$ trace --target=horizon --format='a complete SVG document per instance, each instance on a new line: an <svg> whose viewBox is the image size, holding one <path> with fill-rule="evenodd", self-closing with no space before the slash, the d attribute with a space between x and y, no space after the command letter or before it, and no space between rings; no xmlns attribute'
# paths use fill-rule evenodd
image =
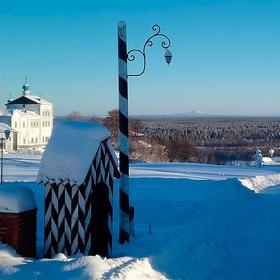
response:
<svg viewBox="0 0 280 280"><path fill-rule="evenodd" d="M280 1L233 0L227 1L191 0L186 3L182 0L170 1L164 0L159 3L155 3L145 0L139 5L128 1L99 3L88 1L78 4L74 1L50 1L43 3L31 0L26 3L17 0L12 3L4 2L1 7L0 16L1 29L0 34L0 101L2 109L9 96L15 98L21 95L21 88L27 75L32 94L37 95L53 103L55 115L66 115L75 110L84 115L106 115L108 111L118 107L117 64L117 24L119 20L125 20L127 24L128 49L141 48L146 39L153 34L151 27L156 23L161 26L161 31L171 39L172 62L168 67L164 60L160 39L155 40L153 47L147 49L147 70L144 76L139 78L129 78L129 115L161 115L186 114L196 108L208 114L248 116L279 116L280 86L278 74L280 70L280 39L277 35L280 27ZM138 70L141 66L141 60L128 64L130 73Z"/></svg>
<svg viewBox="0 0 280 280"><path fill-rule="evenodd" d="M280 113L275 115L263 114L223 114L215 113L211 114L203 112L199 112L197 113L194 109L194 111L183 113L158 114L130 114L129 118L130 117L135 118L164 118L177 119L175 118L182 119L203 119L210 118L208 119L239 118L280 118ZM90 118L95 117L100 118L104 118L108 116L108 112L105 114L97 114L93 115L81 114L81 118ZM55 118L67 118L73 111L68 114L62 115L54 115ZM74 112L81 113L77 111L76 111Z"/></svg>

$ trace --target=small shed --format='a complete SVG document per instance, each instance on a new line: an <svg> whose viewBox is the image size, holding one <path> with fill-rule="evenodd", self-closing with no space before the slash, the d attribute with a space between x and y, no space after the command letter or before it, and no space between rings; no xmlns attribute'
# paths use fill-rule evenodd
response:
<svg viewBox="0 0 280 280"><path fill-rule="evenodd" d="M112 246L113 179L120 176L117 166L117 159L112 145L110 139L110 132L104 127L100 125L88 122L68 122L58 123L55 127L42 159L37 180L38 183L43 183L45 187L45 215L44 238L44 253L45 257L51 257L58 253L63 253L67 255L73 255L79 253L87 255L99 255L110 258Z"/></svg>
<svg viewBox="0 0 280 280"><path fill-rule="evenodd" d="M21 255L25 257L36 257L36 220L37 210L34 195L31 189L22 185L12 184L0 185L0 242L6 243L10 245Z"/></svg>

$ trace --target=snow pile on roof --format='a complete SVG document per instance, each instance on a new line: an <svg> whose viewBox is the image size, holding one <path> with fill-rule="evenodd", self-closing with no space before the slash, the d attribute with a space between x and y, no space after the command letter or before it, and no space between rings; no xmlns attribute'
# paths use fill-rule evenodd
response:
<svg viewBox="0 0 280 280"><path fill-rule="evenodd" d="M12 185L14 186L8 185L2 185L0 188L0 212L11 213L18 213L30 210L36 208L37 208L32 190L27 187L20 185Z"/></svg>
<svg viewBox="0 0 280 280"><path fill-rule="evenodd" d="M25 97L37 103L42 104L51 104L51 103L45 100L38 96L29 94L30 95L25 95Z"/></svg>
<svg viewBox="0 0 280 280"><path fill-rule="evenodd" d="M103 126L97 124L86 122L81 122L65 121L67 122L62 122L56 125L54 129L50 140L47 146L40 165L40 169L37 178L37 182L50 179L59 180L68 180L73 181L79 185L83 182L100 144L104 140L110 138L110 133L108 129Z"/></svg>

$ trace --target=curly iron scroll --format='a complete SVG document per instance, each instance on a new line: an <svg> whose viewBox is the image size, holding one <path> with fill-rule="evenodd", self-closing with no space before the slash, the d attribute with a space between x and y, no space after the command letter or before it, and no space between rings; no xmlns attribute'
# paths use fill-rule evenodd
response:
<svg viewBox="0 0 280 280"><path fill-rule="evenodd" d="M159 36L163 38L161 45L164 49L168 49L171 43L169 38L165 35L161 33L160 32L160 26L156 24L154 26L153 24L152 30L156 33L149 37L145 42L142 50L138 49L132 49L127 53L127 57L128 61L134 61L136 57L136 53L140 53L142 55L143 59L143 67L142 71L136 74L129 74L126 76L140 76L145 72L146 66L146 47L152 47L153 45L153 41L151 40L155 37Z"/></svg>

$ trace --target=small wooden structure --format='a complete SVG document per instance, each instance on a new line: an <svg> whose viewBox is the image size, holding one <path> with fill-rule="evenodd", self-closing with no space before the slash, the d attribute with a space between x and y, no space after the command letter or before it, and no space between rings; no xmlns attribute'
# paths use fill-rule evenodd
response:
<svg viewBox="0 0 280 280"><path fill-rule="evenodd" d="M6 243L13 247L17 252L19 254L25 257L36 257L36 221L37 209L33 192L28 188L21 185L0 185L0 242Z"/></svg>
<svg viewBox="0 0 280 280"><path fill-rule="evenodd" d="M119 173L117 167L117 160L114 150L110 141L110 132L103 126L91 123L81 122L63 122L56 125L42 160L38 176L38 182L42 182L45 186L45 229L44 234L45 244L44 253L45 257L51 257L58 253L63 253L67 255L73 255L79 253L87 255L93 255L98 254L105 257L110 257L112 248L112 220L113 198L113 181L114 177L119 178Z"/></svg>

